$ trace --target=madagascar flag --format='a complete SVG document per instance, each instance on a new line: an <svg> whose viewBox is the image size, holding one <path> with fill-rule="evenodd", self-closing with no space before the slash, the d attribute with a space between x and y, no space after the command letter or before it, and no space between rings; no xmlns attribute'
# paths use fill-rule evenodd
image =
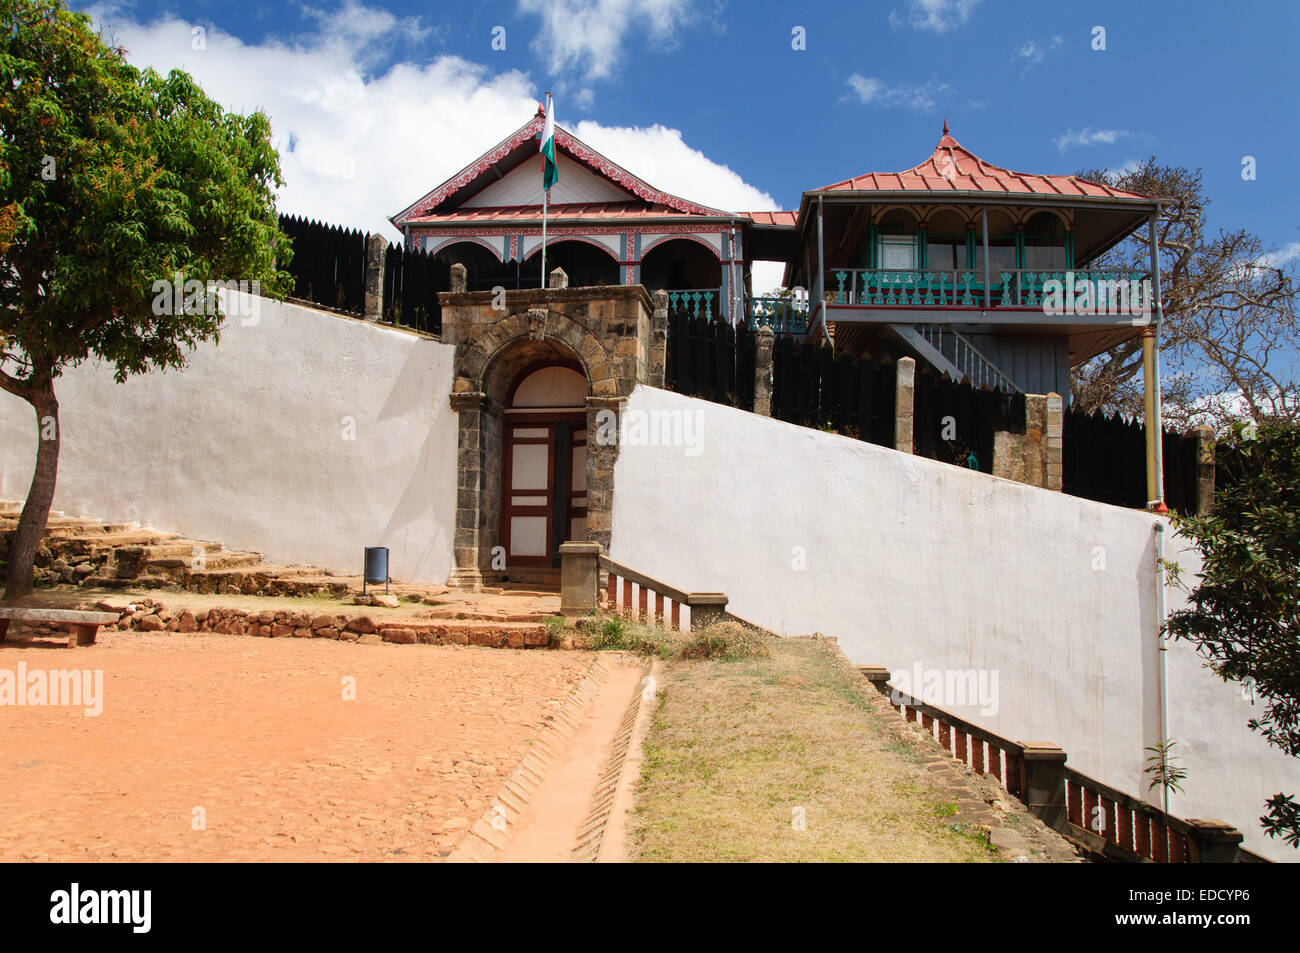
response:
<svg viewBox="0 0 1300 953"><path fill-rule="evenodd" d="M544 174L543 185L544 191L548 191L558 181L558 169L555 152L553 106L553 100L548 95L546 106L545 121L541 139L540 151L544 158Z"/></svg>

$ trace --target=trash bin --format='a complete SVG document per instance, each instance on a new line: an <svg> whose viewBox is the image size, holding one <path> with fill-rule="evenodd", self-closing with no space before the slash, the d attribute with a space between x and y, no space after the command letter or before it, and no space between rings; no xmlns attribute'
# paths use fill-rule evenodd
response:
<svg viewBox="0 0 1300 953"><path fill-rule="evenodd" d="M383 582L387 594L389 574L388 568L389 562L389 549L385 547L365 547L364 552L363 581L363 593L367 584L375 584Z"/></svg>

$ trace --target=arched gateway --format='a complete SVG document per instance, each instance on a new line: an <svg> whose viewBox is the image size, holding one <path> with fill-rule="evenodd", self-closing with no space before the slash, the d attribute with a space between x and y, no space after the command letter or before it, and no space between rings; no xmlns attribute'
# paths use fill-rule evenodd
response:
<svg viewBox="0 0 1300 953"><path fill-rule="evenodd" d="M641 285L567 288L562 271L552 273L553 288L503 292L465 292L463 269L452 266L452 292L441 295L444 341L457 346L451 407L458 413L458 492L452 583L466 588L503 582L558 583L558 546L569 538L610 544L614 468L619 446L590 439L607 415L622 416L625 401L637 383L663 385L667 316L666 296L653 301Z"/></svg>

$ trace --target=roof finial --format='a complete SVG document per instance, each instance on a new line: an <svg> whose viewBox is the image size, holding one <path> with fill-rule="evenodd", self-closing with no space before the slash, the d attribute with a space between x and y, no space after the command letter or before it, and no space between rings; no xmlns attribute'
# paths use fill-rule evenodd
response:
<svg viewBox="0 0 1300 953"><path fill-rule="evenodd" d="M945 116L943 127L943 135L945 136L949 135L949 128L947 120Z"/></svg>

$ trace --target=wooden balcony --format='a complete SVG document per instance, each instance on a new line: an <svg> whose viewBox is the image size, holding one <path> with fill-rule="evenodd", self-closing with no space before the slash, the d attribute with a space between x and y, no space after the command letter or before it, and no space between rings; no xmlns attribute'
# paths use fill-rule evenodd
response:
<svg viewBox="0 0 1300 953"><path fill-rule="evenodd" d="M1145 274L1095 270L994 270L986 286L981 272L971 269L942 271L926 270L840 269L827 271L825 283L826 322L854 322L971 323L1047 325L1139 326L1149 324L1152 310L1151 291ZM817 288L812 299L817 303Z"/></svg>

